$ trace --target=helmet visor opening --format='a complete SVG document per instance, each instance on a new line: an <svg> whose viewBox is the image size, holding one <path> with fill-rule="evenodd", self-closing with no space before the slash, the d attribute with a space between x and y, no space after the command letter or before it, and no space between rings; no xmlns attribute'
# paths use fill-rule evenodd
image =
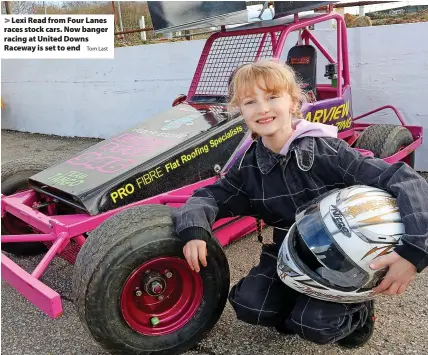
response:
<svg viewBox="0 0 428 355"><path fill-rule="evenodd" d="M337 286L356 288L362 287L367 281L368 277L367 273L355 264L343 251L331 236L323 221L318 205L313 205L304 212L301 217L296 223L298 232L296 238L301 239L312 254L316 258L318 263L316 263L305 255L302 255L304 262L309 261L308 267L330 283ZM301 245L298 249L302 250Z"/></svg>

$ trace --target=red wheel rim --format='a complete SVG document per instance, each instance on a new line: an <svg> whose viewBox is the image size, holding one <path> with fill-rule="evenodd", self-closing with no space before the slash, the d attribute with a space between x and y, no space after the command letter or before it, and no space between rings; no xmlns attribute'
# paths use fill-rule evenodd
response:
<svg viewBox="0 0 428 355"><path fill-rule="evenodd" d="M132 329L142 334L151 336L168 334L176 331L183 327L193 316L201 304L203 292L203 284L200 275L190 269L186 261L175 257L159 257L146 262L133 272L127 280L123 289L121 297L121 308L124 319ZM154 282L145 282L152 273L159 276ZM157 295L152 295L146 292L147 288L158 292L163 291Z"/></svg>

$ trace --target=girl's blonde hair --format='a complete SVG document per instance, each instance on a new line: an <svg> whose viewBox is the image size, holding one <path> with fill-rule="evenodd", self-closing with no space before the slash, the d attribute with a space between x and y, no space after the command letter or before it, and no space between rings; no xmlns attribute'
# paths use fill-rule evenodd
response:
<svg viewBox="0 0 428 355"><path fill-rule="evenodd" d="M289 94L295 108L293 112L294 117L302 118L301 106L305 98L292 68L285 64L281 63L277 60L272 59L270 60L264 60L243 65L237 68L231 76L229 86L229 108L232 109L238 107L240 102L245 96L253 94L256 85L261 89L273 94L281 94L285 92Z"/></svg>

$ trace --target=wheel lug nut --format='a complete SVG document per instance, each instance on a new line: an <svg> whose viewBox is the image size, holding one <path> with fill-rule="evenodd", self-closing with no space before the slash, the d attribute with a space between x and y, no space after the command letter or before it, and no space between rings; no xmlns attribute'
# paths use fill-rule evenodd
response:
<svg viewBox="0 0 428 355"><path fill-rule="evenodd" d="M141 290L137 290L135 293L136 296L139 297L143 295L141 294L143 294Z"/></svg>
<svg viewBox="0 0 428 355"><path fill-rule="evenodd" d="M158 300L162 301L164 298L163 294L162 296L161 294L159 297L158 295Z"/></svg>
<svg viewBox="0 0 428 355"><path fill-rule="evenodd" d="M165 275L167 278L171 278L173 275L174 274L170 271L168 269L165 273Z"/></svg>

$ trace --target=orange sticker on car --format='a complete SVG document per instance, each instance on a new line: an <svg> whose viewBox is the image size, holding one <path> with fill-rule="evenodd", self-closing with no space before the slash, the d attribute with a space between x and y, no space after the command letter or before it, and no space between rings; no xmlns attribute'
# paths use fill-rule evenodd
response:
<svg viewBox="0 0 428 355"><path fill-rule="evenodd" d="M291 58L290 61L291 64L310 64L310 57L308 56L306 57L299 57Z"/></svg>

